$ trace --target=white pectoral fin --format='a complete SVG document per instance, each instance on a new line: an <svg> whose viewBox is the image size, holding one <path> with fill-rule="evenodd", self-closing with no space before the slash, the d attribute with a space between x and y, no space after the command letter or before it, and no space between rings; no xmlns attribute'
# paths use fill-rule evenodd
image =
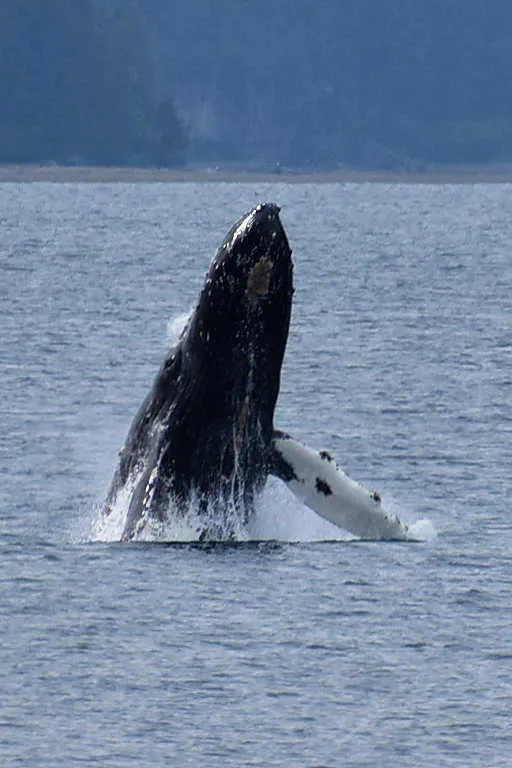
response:
<svg viewBox="0 0 512 768"><path fill-rule="evenodd" d="M319 515L339 527L361 538L370 539L403 540L407 538L407 527L395 516L388 515L382 508L380 497L377 493L371 492L347 476L336 464L332 457L326 452L317 453L282 432L275 432L273 439L273 460L272 473L285 482L293 493L305 504Z"/></svg>

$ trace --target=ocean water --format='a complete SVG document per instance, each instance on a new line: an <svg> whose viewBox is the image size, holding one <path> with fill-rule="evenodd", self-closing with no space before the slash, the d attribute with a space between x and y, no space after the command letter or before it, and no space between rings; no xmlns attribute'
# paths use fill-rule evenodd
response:
<svg viewBox="0 0 512 768"><path fill-rule="evenodd" d="M498 768L512 765L512 555L511 551L512 375L512 185L212 184L0 185L0 765L5 766L277 766L338 767L453 766ZM278 201L294 254L296 294L275 424L317 449L329 448L349 475L381 493L384 505L421 533L419 543L355 541L305 509L277 481L268 483L254 523L254 539L237 545L181 543L178 528L165 541L120 544L115 526L100 525L98 511L129 425L156 372L179 320L194 306L209 260L232 222L261 199Z"/></svg>

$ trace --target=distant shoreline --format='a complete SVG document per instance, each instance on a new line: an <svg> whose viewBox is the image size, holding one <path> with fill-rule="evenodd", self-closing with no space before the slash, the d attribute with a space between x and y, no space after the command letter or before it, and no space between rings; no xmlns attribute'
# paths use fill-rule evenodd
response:
<svg viewBox="0 0 512 768"><path fill-rule="evenodd" d="M435 168L418 171L340 170L329 172L294 172L286 170L279 172L262 172L216 167L175 169L131 167L62 166L52 165L0 165L0 183L32 183L36 182L59 183L177 183L205 182L262 184L271 183L392 183L441 184L512 183L512 165L474 167L470 166Z"/></svg>

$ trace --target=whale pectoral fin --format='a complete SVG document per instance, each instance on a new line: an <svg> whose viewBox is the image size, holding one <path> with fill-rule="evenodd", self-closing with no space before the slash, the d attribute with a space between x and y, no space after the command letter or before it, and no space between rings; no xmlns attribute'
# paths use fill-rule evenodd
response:
<svg viewBox="0 0 512 768"><path fill-rule="evenodd" d="M318 453L300 443L287 434L276 431L273 436L270 466L270 473L283 480L294 494L317 514L339 527L361 538L370 539L402 540L407 538L407 527L395 516L388 515L381 506L381 499L378 493L369 491L351 479L339 468L331 455L325 451Z"/></svg>

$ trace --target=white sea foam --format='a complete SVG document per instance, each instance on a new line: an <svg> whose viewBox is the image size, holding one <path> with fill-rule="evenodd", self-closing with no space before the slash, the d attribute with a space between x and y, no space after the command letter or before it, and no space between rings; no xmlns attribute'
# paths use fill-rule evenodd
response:
<svg viewBox="0 0 512 768"><path fill-rule="evenodd" d="M358 538L327 521L299 502L281 482L271 476L258 502L255 513L246 526L241 520L234 506L227 511L212 537L216 540L243 541L271 541L298 542L331 541L350 541ZM198 503L192 502L186 511L171 508L166 522L149 521L135 539L144 542L197 542L204 525L204 513L200 513ZM109 542L120 541L125 524L130 500L135 481L121 490L109 516L104 516L98 506L91 524L89 535L80 539ZM438 536L434 526L428 518L409 523L409 515L399 508L396 503L388 502L387 507L392 514L399 514L402 520L409 524L407 540L416 541L432 541Z"/></svg>
<svg viewBox="0 0 512 768"><path fill-rule="evenodd" d="M272 540L298 542L336 540L351 540L352 536L324 520L295 499L291 493L277 480L271 478L257 504L256 512L247 525L242 522L234 507L221 521L215 535L216 539L242 542ZM186 512L170 509L168 518L165 522L149 521L137 537L137 541L152 542L190 542L197 541L204 526L204 515L199 513L198 504L192 503ZM92 522L88 539L92 541L119 541L123 532L134 482L120 492L109 516L104 516L99 509L95 510L95 518Z"/></svg>
<svg viewBox="0 0 512 768"><path fill-rule="evenodd" d="M396 499L386 494L383 500L387 513L398 517L408 527L406 540L413 541L433 541L437 536L437 531L434 525L430 520L426 518L415 520L413 512L405 507Z"/></svg>
<svg viewBox="0 0 512 768"><path fill-rule="evenodd" d="M180 314L172 318L167 322L166 335L169 346L174 346L178 341L186 326L191 315L191 311Z"/></svg>
<svg viewBox="0 0 512 768"><path fill-rule="evenodd" d="M90 536L90 540L95 541L120 541L125 526L130 500L134 489L142 473L139 473L124 485L119 491L109 514L104 516L101 506L98 506L96 517L92 522Z"/></svg>
<svg viewBox="0 0 512 768"><path fill-rule="evenodd" d="M416 541L433 541L437 536L437 531L433 523L429 519L425 518L426 519L421 519L413 523L409 526L409 532L410 538Z"/></svg>
<svg viewBox="0 0 512 768"><path fill-rule="evenodd" d="M257 513L250 522L248 528L249 537L253 540L272 540L298 542L338 540L350 540L354 537L320 517L297 500L281 482L274 478L269 478L257 508Z"/></svg>

